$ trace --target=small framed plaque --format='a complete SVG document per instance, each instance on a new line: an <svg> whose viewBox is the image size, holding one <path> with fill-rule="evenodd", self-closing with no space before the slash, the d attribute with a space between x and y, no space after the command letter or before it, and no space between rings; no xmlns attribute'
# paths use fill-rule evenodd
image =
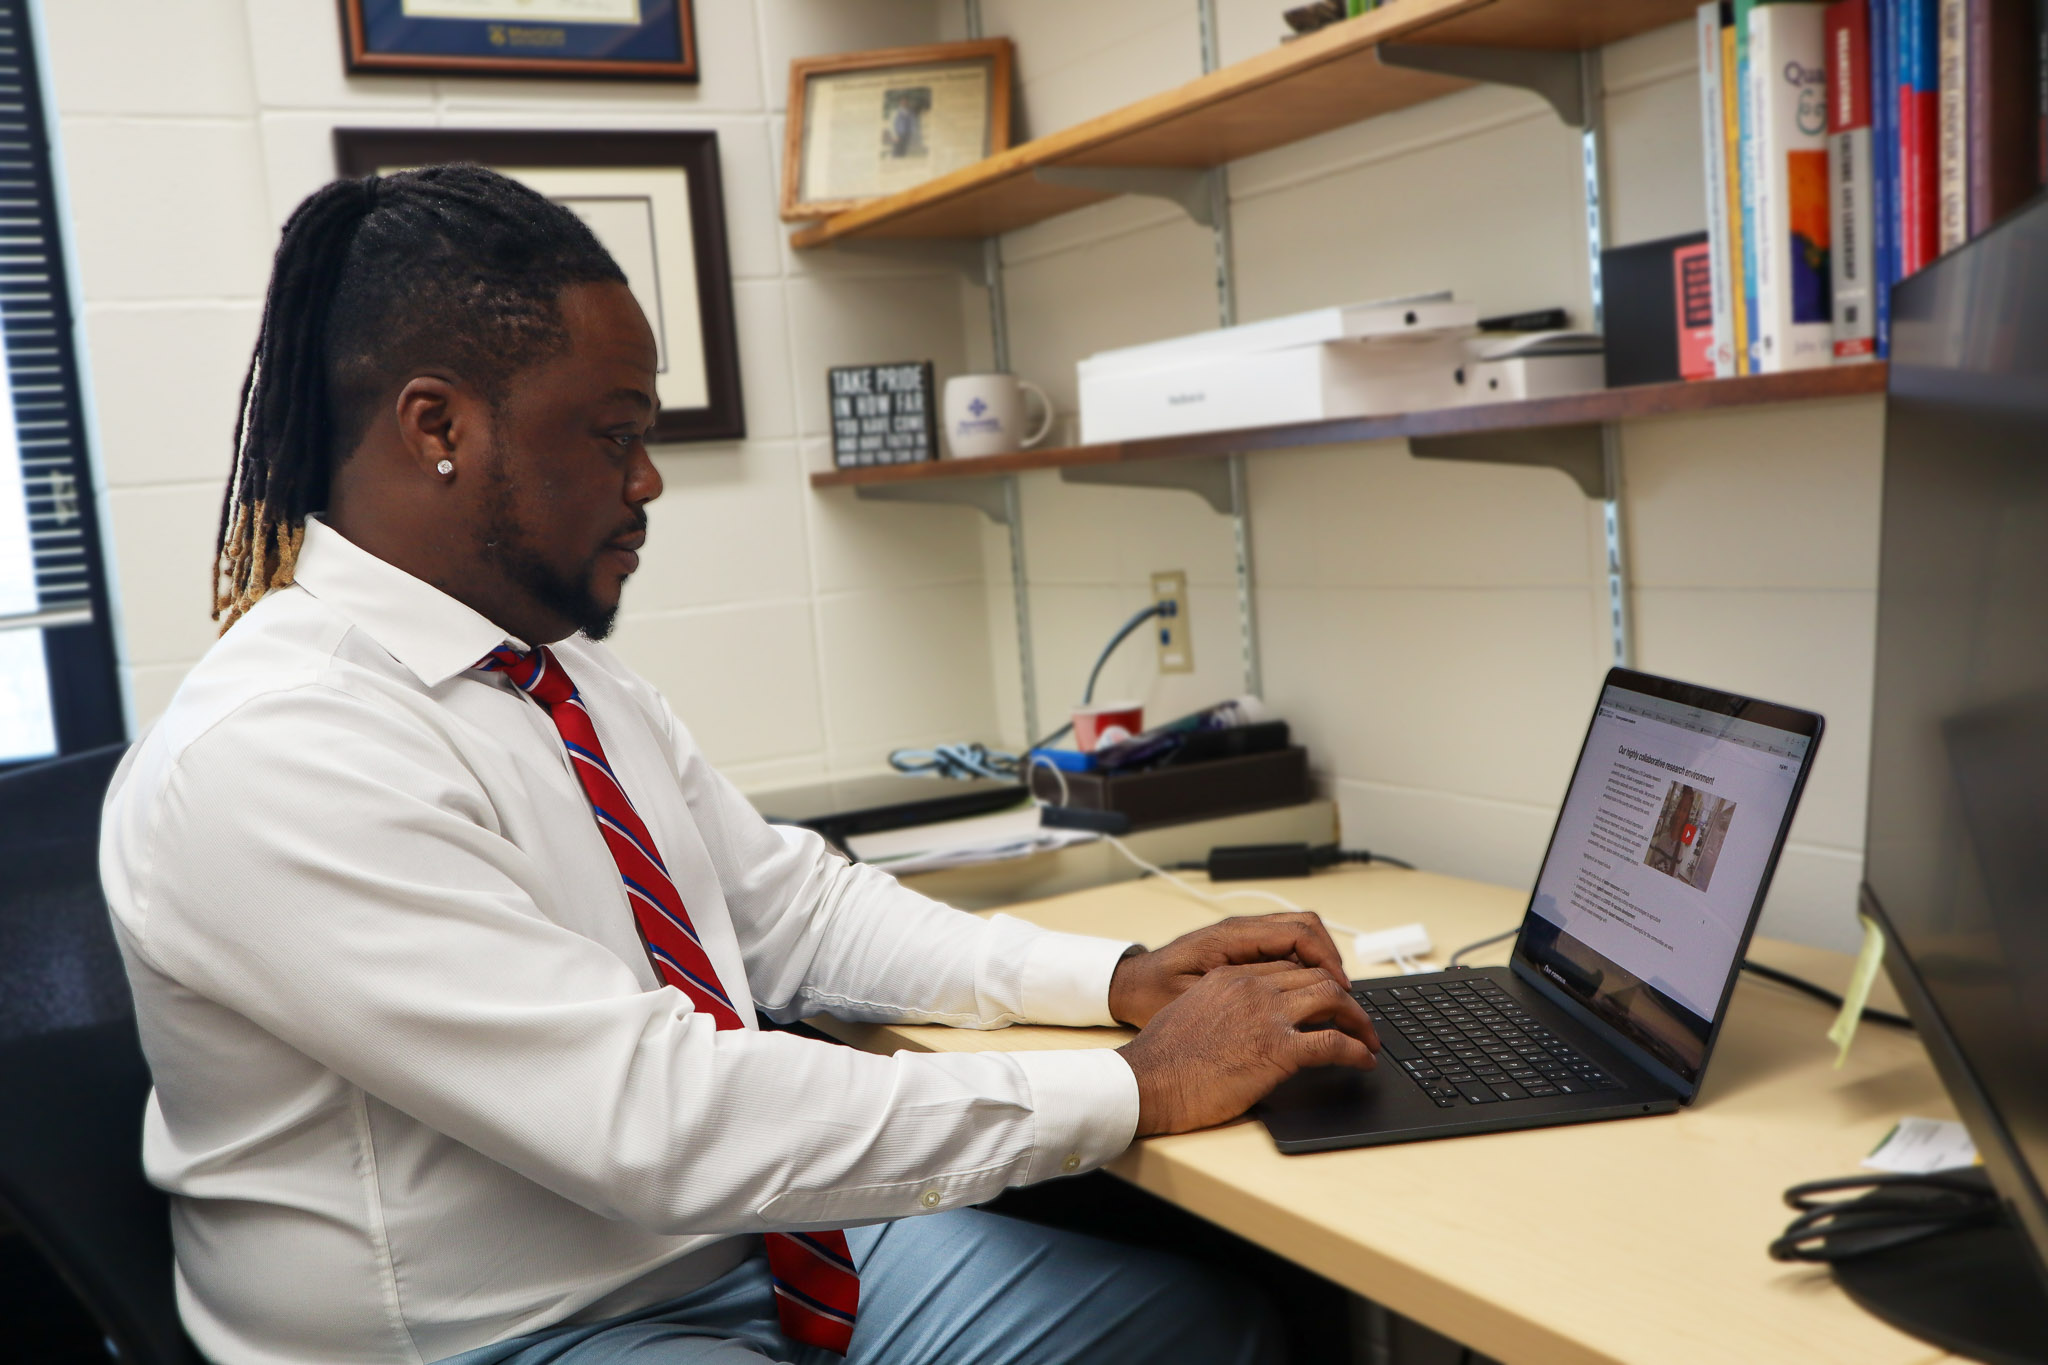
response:
<svg viewBox="0 0 2048 1365"><path fill-rule="evenodd" d="M1007 149L1010 144L1012 45L1005 38L796 59L791 65L782 202L784 220L818 219L869 200L911 189Z"/></svg>
<svg viewBox="0 0 2048 1365"><path fill-rule="evenodd" d="M842 468L929 461L937 458L935 382L931 361L837 367L828 371L835 465Z"/></svg>
<svg viewBox="0 0 2048 1365"><path fill-rule="evenodd" d="M347 65L355 73L403 72L439 75L528 75L697 81L699 68L690 0L341 0Z"/></svg>

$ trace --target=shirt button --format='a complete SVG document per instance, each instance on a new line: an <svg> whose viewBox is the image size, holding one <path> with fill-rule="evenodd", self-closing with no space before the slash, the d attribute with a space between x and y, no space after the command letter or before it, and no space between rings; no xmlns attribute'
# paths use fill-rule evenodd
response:
<svg viewBox="0 0 2048 1365"><path fill-rule="evenodd" d="M1082 1164L1081 1157L1077 1154L1069 1154L1062 1163L1062 1169L1069 1174L1078 1170Z"/></svg>
<svg viewBox="0 0 2048 1365"><path fill-rule="evenodd" d="M920 1201L925 1208L936 1208L941 1201L942 1196L937 1189L927 1189L920 1197Z"/></svg>

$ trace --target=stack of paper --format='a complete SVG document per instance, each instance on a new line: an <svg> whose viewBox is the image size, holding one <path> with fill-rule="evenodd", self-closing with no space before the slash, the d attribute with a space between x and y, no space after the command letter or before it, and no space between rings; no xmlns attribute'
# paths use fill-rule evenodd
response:
<svg viewBox="0 0 2048 1365"><path fill-rule="evenodd" d="M1037 804L1028 804L993 814L849 837L847 845L857 860L876 866L897 876L1011 860L1097 838L1093 832L1042 827Z"/></svg>

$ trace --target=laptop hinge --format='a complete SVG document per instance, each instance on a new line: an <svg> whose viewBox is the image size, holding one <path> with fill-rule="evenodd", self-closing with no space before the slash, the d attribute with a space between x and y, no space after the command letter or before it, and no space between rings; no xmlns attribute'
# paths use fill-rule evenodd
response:
<svg viewBox="0 0 2048 1365"><path fill-rule="evenodd" d="M1681 1104L1690 1104L1697 1094L1697 1083L1688 1081L1556 985L1518 954L1508 964L1517 978L1531 987L1571 1018L1676 1096Z"/></svg>

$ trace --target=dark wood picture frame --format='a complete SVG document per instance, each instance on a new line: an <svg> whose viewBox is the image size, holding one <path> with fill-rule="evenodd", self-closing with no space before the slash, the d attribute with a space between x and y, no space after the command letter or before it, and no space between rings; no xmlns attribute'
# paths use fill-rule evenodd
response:
<svg viewBox="0 0 2048 1365"><path fill-rule="evenodd" d="M662 408L649 439L656 443L737 441L746 435L716 132L705 131L517 131L438 129L337 128L334 133L337 170L344 176L357 177L385 169L465 162L491 167L534 170L683 169L686 176L706 396L704 407Z"/></svg>
<svg viewBox="0 0 2048 1365"><path fill-rule="evenodd" d="M449 18L411 21L433 37L414 52L373 47L373 17L366 9L381 0L339 0L346 65L350 73L662 80L695 83L699 78L692 0L657 0L658 12L635 25L554 22L542 20ZM639 29L664 41L672 24L675 36L675 58L639 59L593 55L559 56L510 54L550 46L521 40L522 34L546 35L571 29L581 30L567 46L617 50L622 43L630 45Z"/></svg>
<svg viewBox="0 0 2048 1365"><path fill-rule="evenodd" d="M984 62L990 65L988 120L982 158L1009 150L1011 138L1014 50L1009 38L994 38L792 59L786 121L781 213L785 222L825 218L886 195L814 199L802 199L810 84L818 77L865 71L901 71L907 76L918 68Z"/></svg>

